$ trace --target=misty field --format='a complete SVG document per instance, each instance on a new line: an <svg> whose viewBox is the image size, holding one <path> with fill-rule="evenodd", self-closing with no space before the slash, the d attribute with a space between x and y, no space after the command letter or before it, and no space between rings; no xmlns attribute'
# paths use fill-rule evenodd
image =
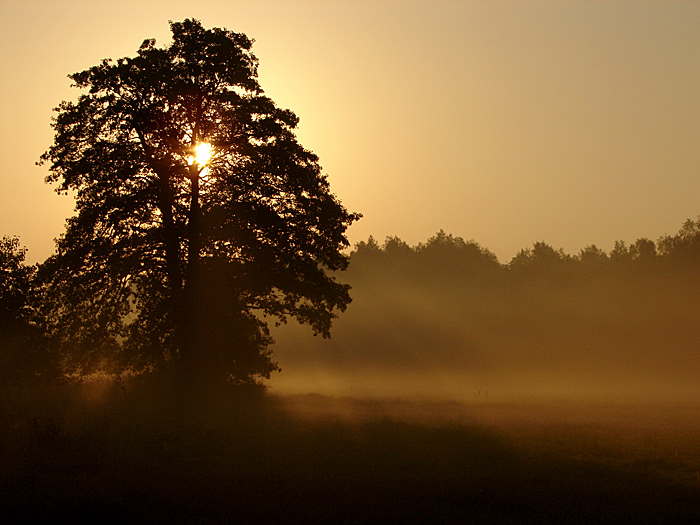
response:
<svg viewBox="0 0 700 525"><path fill-rule="evenodd" d="M6 522L21 523L67 520L74 522L179 523L675 523L700 522L700 455L698 406L688 404L478 403L330 398L316 395L292 396L267 395L233 402L210 401L188 420L173 421L163 417L158 405L145 403L139 395L102 384L51 392L5 396L2 415L0 501Z"/></svg>

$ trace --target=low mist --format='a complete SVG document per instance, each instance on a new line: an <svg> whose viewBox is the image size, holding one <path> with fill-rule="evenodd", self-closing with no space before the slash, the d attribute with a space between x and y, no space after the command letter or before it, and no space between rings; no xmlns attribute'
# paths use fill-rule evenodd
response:
<svg viewBox="0 0 700 525"><path fill-rule="evenodd" d="M106 377L59 385L42 382L31 388L5 388L0 397L0 502L11 522L95 522L106 516L119 523L375 523L680 523L700 521L697 400L698 338L700 223L688 222L676 236L617 245L610 255L590 246L573 256L540 242L522 251L508 264L501 264L488 249L442 232L414 248L393 237L380 245L373 240L355 246L349 269L339 280L352 284L353 304L336 320L331 339L312 338L308 327L290 324L277 327L275 354L283 373L272 375L268 396L257 384L235 386L213 383L202 390L183 390L179 378L164 374L116 381Z"/></svg>
<svg viewBox="0 0 700 525"><path fill-rule="evenodd" d="M619 241L610 255L591 245L573 257L542 242L522 251L508 264L500 264L488 249L441 232L420 246L410 247L395 237L380 245L372 239L357 245L351 256L350 269L341 277L352 285L353 304L336 320L331 339L311 338L307 327L286 324L275 331L275 355L283 372L272 377L271 390L276 393L319 393L336 396L433 398L466 401L568 400L621 401L677 401L696 399L700 391L696 373L700 364L698 310L700 306L700 276L693 264L698 226L690 220L676 236L666 236L655 243L643 238L629 246Z"/></svg>

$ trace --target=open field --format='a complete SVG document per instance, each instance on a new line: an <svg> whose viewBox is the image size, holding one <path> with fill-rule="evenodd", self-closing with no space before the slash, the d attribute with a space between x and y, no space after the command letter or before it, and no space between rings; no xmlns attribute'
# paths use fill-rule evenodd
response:
<svg viewBox="0 0 700 525"><path fill-rule="evenodd" d="M700 521L700 406L688 404L642 405L562 403L471 403L395 400L366 400L331 398L314 395L270 396L228 408L212 402L197 421L175 423L159 417L153 407L131 405L128 398L82 404L71 411L46 408L32 416L6 405L3 415L0 496L3 515L18 524L66 518L75 522L246 523L691 523Z"/></svg>

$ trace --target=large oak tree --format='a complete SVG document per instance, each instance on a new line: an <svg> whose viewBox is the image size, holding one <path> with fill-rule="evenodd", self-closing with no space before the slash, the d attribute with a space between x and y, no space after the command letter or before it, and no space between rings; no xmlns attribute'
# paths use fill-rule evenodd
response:
<svg viewBox="0 0 700 525"><path fill-rule="evenodd" d="M333 273L347 266L345 230L360 215L349 213L332 193L315 155L298 144L294 131L299 119L291 111L280 109L265 95L257 81L257 62L247 36L217 28L207 31L196 19L172 24L172 44L157 48L154 40L145 40L135 57L109 61L70 76L76 86L87 91L74 102L62 102L53 123L55 142L41 158L51 168L47 179L60 192L76 193L76 215L68 220L65 233L57 241L57 252L42 267L52 339L63 351L66 366L73 372L137 370L175 362L188 377L250 382L267 376L278 367L270 358L267 315L284 322L289 315L327 337L334 317L350 302L349 287L336 281Z"/></svg>

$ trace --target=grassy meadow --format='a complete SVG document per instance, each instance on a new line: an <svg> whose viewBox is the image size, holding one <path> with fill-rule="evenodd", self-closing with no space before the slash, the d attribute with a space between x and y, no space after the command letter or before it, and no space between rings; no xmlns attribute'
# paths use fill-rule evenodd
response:
<svg viewBox="0 0 700 525"><path fill-rule="evenodd" d="M103 383L75 387L44 387L44 391L5 392L2 408L0 503L6 523L42 523L58 521L77 523L648 523L700 523L700 454L698 406L687 404L587 404L574 402L468 403L423 400L334 398L317 395L254 395L209 399L187 418L169 418L152 395Z"/></svg>

